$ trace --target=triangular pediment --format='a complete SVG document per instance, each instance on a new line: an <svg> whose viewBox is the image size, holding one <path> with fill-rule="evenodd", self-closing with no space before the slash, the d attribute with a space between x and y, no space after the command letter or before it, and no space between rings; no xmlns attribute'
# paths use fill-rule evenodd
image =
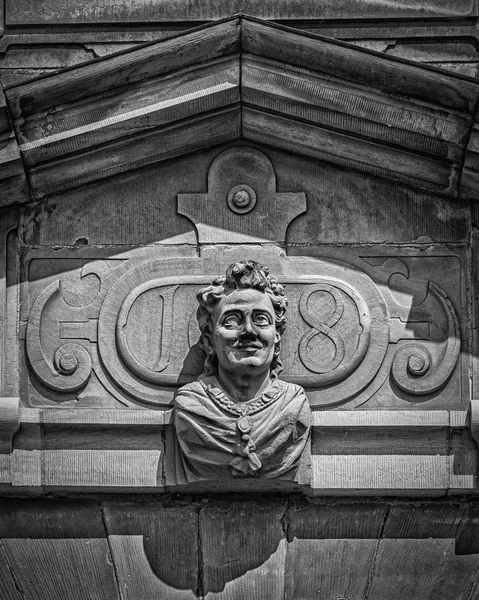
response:
<svg viewBox="0 0 479 600"><path fill-rule="evenodd" d="M479 92L479 82L473 79L399 59L389 57L345 43L244 16L237 16L178 35L5 89L3 132L9 144L3 163L3 181L18 177L24 167L34 199L215 145L240 139L270 146L429 191L454 196L474 197L475 158L473 129ZM467 172L460 188L466 156ZM13 123L15 138L11 135L9 120Z"/></svg>

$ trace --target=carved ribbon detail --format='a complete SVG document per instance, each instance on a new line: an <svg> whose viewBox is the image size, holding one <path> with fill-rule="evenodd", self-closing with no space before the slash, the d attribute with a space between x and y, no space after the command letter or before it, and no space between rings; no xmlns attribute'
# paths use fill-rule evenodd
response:
<svg viewBox="0 0 479 600"><path fill-rule="evenodd" d="M435 392L445 385L455 368L460 353L460 337L459 320L452 304L446 294L433 282L429 282L429 290L439 300L448 319L448 339L443 343L432 342L422 343L409 343L400 347L396 353L393 362L391 372L393 380L401 390L416 395L423 395ZM428 346L432 349L443 349L443 354L442 360L434 360Z"/></svg>
<svg viewBox="0 0 479 600"><path fill-rule="evenodd" d="M33 306L27 328L26 338L27 344L27 353L30 364L37 377L48 387L58 392L70 392L78 390L86 384L91 374L92 362L90 355L86 349L78 343L64 343L54 353L53 362L44 349L41 330L42 316L45 310L61 292L60 280L49 285L38 297ZM56 338L53 332L51 337Z"/></svg>

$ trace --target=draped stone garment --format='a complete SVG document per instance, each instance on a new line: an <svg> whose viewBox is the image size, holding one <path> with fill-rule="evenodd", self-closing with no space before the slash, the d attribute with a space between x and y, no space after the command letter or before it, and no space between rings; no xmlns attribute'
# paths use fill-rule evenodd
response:
<svg viewBox="0 0 479 600"><path fill-rule="evenodd" d="M175 401L175 423L178 445L177 476L189 483L208 480L221 480L242 477L255 477L284 479L302 484L308 484L310 475L310 456L309 437L311 418L309 403L304 391L300 386L273 379L262 395L244 403L235 404L225 393L215 377L202 377L180 389ZM238 410L248 415L246 420L239 415Z"/></svg>

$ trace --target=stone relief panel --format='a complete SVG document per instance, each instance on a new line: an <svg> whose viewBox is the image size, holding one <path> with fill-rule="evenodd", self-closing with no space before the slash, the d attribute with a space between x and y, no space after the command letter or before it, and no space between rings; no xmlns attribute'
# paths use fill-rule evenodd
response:
<svg viewBox="0 0 479 600"><path fill-rule="evenodd" d="M289 302L288 326L282 339L281 356L284 367L281 379L304 387L313 409L367 407L403 407L423 403L432 408L453 408L465 395L467 365L462 365L460 316L465 310L461 278L461 256L431 248L425 257L415 250L382 249L383 255L372 254L370 249L316 249L321 256L286 256L278 249L239 246L233 249L214 247L200 256L164 256L172 250L150 250L144 256L127 255L96 260L86 258L67 272L68 259L54 257L54 251L32 250L28 269L46 274L57 260L65 273L37 279L24 287L26 314L25 338L27 385L24 395L32 405L87 402L99 406L131 405L170 408L177 388L195 380L202 371L205 357L198 344L200 334L196 318L196 292L222 273L233 260L253 259L266 264L286 288Z"/></svg>
<svg viewBox="0 0 479 600"><path fill-rule="evenodd" d="M467 358L461 355L461 340L466 351L467 336L460 331L468 311L462 277L467 262L462 246L456 254L442 245L364 246L288 245L288 256L278 246L287 244L287 227L308 208L306 196L301 190L277 192L277 176L269 158L255 147L241 146L226 149L214 158L207 173L206 193L178 193L178 213L187 217L194 226L201 254L192 246L155 246L125 249L83 247L43 250L34 247L24 256L24 284L22 288L22 326L25 354L22 396L33 406L49 404L114 407L118 404L170 408L178 388L195 380L203 371L205 356L199 344L200 334L196 317L196 293L235 261L254 260L267 266L285 288L288 299L288 327L281 341L282 379L305 389L312 409L347 408L413 408L420 404L429 408L454 408L468 399Z"/></svg>

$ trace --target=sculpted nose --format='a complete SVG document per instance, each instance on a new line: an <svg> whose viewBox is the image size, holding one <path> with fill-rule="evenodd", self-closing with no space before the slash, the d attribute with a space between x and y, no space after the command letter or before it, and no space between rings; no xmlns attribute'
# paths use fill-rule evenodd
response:
<svg viewBox="0 0 479 600"><path fill-rule="evenodd" d="M243 328L243 333L249 335L256 335L255 329L254 329L252 320L250 316L246 316L244 321Z"/></svg>

